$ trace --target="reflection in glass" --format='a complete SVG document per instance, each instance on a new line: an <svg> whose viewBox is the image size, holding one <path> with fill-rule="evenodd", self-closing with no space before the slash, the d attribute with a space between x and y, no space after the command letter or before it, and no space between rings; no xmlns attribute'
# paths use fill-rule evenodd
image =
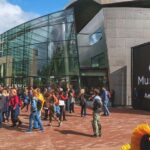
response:
<svg viewBox="0 0 150 150"><path fill-rule="evenodd" d="M101 29L98 29L96 32L91 35L90 34L89 41L90 45L94 45L95 44L102 38L102 34Z"/></svg>
<svg viewBox="0 0 150 150"><path fill-rule="evenodd" d="M3 59L6 66L6 80L5 84L16 84L14 83L23 84L27 84L27 82L32 83L42 81L45 83L46 79L50 78L50 76L75 76L79 74L78 60L77 53L76 36L74 24L73 10L71 8L70 10L66 10L59 12L47 15L33 20L20 25L0 35L0 41L4 41L3 45L3 52L0 53L0 61Z"/></svg>

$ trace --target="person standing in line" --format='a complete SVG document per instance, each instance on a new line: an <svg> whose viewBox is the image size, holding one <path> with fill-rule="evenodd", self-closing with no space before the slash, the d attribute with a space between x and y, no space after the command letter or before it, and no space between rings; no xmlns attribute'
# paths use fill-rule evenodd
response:
<svg viewBox="0 0 150 150"><path fill-rule="evenodd" d="M102 100L99 95L99 90L98 89L94 89L94 93L93 106L93 117L92 124L94 135L92 136L97 137L101 136L101 130L100 117L100 113L102 110Z"/></svg>

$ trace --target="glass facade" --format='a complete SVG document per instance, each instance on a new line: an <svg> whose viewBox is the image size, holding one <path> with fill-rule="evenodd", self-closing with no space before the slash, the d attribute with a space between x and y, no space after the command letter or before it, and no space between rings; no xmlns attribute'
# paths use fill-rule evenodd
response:
<svg viewBox="0 0 150 150"><path fill-rule="evenodd" d="M79 75L79 65L77 45L74 16L74 13L72 9L66 10L44 16L25 23L18 26L0 35L0 82L3 82L5 84L18 84L22 85L33 84L39 82L43 84L47 83L50 77L57 78L66 78L75 77Z"/></svg>

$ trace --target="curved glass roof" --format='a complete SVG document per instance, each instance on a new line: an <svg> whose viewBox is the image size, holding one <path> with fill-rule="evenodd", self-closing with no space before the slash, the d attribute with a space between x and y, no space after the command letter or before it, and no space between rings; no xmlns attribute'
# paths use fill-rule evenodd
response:
<svg viewBox="0 0 150 150"><path fill-rule="evenodd" d="M0 35L0 59L4 59L6 60L3 72L4 77L13 78L39 77L48 78L51 76L67 76L78 75L79 71L78 66L78 57L76 39L76 35L74 17L74 13L73 9L66 9L68 10L61 11L43 16L27 22L15 27ZM10 82L15 82L14 80Z"/></svg>

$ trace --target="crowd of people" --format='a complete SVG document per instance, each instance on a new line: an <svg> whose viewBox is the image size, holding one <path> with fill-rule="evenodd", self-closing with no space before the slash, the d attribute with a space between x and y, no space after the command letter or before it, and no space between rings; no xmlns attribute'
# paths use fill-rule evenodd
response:
<svg viewBox="0 0 150 150"><path fill-rule="evenodd" d="M58 122L58 127L60 127L63 121L66 121L66 110L70 113L74 113L75 112L74 107L76 100L81 107L81 117L86 117L87 113L86 111L87 107L87 101L89 100L93 102L93 118L92 125L95 138L96 137L101 136L101 135L100 112L104 112L103 116L109 116L110 112L108 106L109 100L111 96L110 97L110 92L108 92L104 86L101 90L97 89L92 89L90 95L88 95L85 89L80 89L78 93L73 89L72 85L70 85L64 90L62 87L58 86L54 88L53 87L45 88L42 89L38 88L26 87L22 89L14 88L8 88L0 86L0 128L2 128L3 121L4 122L10 122L11 120L12 124L11 127L17 127L21 126L23 122L21 121L20 117L19 117L22 110L26 109L28 112L30 108L29 121L29 125L27 130L25 131L28 133L32 133L33 128L38 129L42 132L44 131L44 130L41 117L45 120L48 120L48 126L53 126L53 122L54 120Z"/></svg>

